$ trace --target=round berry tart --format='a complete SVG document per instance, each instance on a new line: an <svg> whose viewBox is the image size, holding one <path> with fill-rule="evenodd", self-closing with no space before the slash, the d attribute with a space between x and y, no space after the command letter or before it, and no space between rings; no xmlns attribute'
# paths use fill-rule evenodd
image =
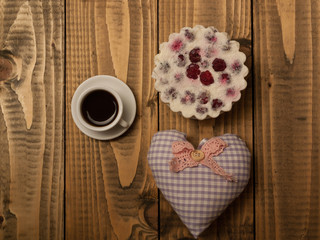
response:
<svg viewBox="0 0 320 240"><path fill-rule="evenodd" d="M165 42L160 45L160 53L155 56L155 67L151 76L156 79L155 86L156 90L160 92L160 97L163 102L168 103L172 111L177 112L181 112L184 117L189 118L194 117L200 120L210 117L215 118L222 112L230 110L233 102L239 101L241 95L240 91L246 88L247 83L244 78L248 73L248 69L244 64L247 55L239 51L239 43L229 39L226 33L217 31L214 27L205 27L198 25L193 28L185 27L181 29L180 33L174 33L169 36L169 41Z"/></svg>

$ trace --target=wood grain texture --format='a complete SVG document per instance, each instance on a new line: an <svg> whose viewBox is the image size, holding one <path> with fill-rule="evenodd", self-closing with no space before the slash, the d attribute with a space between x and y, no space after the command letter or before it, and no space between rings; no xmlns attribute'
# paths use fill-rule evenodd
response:
<svg viewBox="0 0 320 240"><path fill-rule="evenodd" d="M320 20L319 16L320 5L319 1L271 1L259 0L254 3L254 10L255 98L256 170L256 239L320 239L320 209L319 180L320 176L319 151L320 109L319 105L320 73L319 69L320 55Z"/></svg>
<svg viewBox="0 0 320 240"><path fill-rule="evenodd" d="M179 32L182 27L187 26L193 27L198 24L206 26L214 26L220 31L224 31L228 33L232 39L238 40L241 44L241 49L247 56L246 66L251 70L251 9L249 0L239 1L195 1L189 0L187 1L159 0L159 43L167 41L170 33ZM178 114L171 111L167 105L160 103L159 107L160 113L159 118L160 130L175 129L185 132L189 141L196 146L203 138L221 135L225 133L232 133L237 134L245 140L251 152L253 151L252 112L252 77L250 73L246 78L248 82L248 86L246 90L242 92L242 97L240 101L235 103L231 111L222 115L215 119L201 121L195 120L187 120ZM200 235L199 239L254 239L253 186L253 181L251 177L249 185L241 195L204 233ZM192 236L162 196L160 206L160 235L161 239L192 239Z"/></svg>
<svg viewBox="0 0 320 240"><path fill-rule="evenodd" d="M42 3L37 1L11 1L1 0L0 5L0 36L1 56L11 60L14 66L13 71L9 78L0 81L0 150L1 154L0 173L0 239L62 239L64 235L63 208L64 165L63 158L63 76L64 42L63 1L46 1Z"/></svg>
<svg viewBox="0 0 320 240"><path fill-rule="evenodd" d="M254 157L254 167L249 185L237 200L201 235L198 239L320 239L320 150L320 106L320 2L316 0L243 0L239 1L227 0L206 1L202 0L76 0L63 1L45 0L0 0L0 240L61 239L77 240L100 239L156 239L171 240L194 239L157 189L147 164L147 153L152 136L158 130L176 129L187 133L188 140L195 145L204 138L230 133L237 134L245 140ZM160 43L167 41L169 34L179 31L183 26L193 26L198 24L215 27L227 33L241 44L241 49L247 56L246 64L251 72L247 75L248 86L239 102L235 103L231 111L223 114L216 119L200 121L186 119L170 110L167 105L158 102L151 77L154 56ZM72 96L77 87L86 79L97 74L113 75L126 82L133 91L137 101L137 115L133 126L123 136L111 141L97 141L82 134L72 120L70 106ZM254 69L252 69L251 2L253 3L253 37ZM66 68L65 89L64 93L64 63ZM66 197L64 202L64 182L66 186ZM66 178L64 181L64 167L66 167ZM64 9L67 15L64 23ZM64 37L64 24L67 30ZM158 216L158 197L160 210ZM64 203L66 208L64 220Z"/></svg>
<svg viewBox="0 0 320 240"><path fill-rule="evenodd" d="M146 158L149 144L152 136L157 131L157 100L151 79L151 74L157 42L156 23L157 15L157 5L155 1L127 0L119 1L105 0L87 1L73 0L67 2L66 10L67 16L67 29L66 42L67 46L66 91L66 215L66 239L157 239L157 190L148 167ZM112 75L123 81L133 90L137 103L137 113L135 121L129 130L122 136L111 141L98 141L90 138L81 133L72 120L70 108L71 98L78 85L91 76L100 74Z"/></svg>

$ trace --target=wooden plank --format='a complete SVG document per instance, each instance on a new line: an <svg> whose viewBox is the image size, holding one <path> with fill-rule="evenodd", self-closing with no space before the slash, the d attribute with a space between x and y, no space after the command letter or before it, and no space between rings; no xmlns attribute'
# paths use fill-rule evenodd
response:
<svg viewBox="0 0 320 240"><path fill-rule="evenodd" d="M151 79L151 74L157 41L156 22L157 5L155 1L125 0L121 1L103 0L89 1L73 0L67 2L66 9L67 43L66 92L66 239L157 239L157 190L148 167L146 158L149 144L152 136L157 129L157 100ZM123 136L111 141L99 141L90 138L81 133L72 120L70 108L71 98L78 85L91 76L100 74L112 75L127 83L134 93L137 103L137 114L134 124Z"/></svg>
<svg viewBox="0 0 320 240"><path fill-rule="evenodd" d="M177 32L184 26L188 26L192 27L198 24L206 26L215 26L218 30L227 32L231 38L240 41L241 45L241 51L245 52L248 58L246 64L251 71L251 3L249 0L237 1L195 1L189 0L187 1L159 0L159 43L167 41L170 33ZM160 103L159 109L160 113L159 118L161 130L176 129L186 133L189 140L196 146L201 139L221 135L225 133L232 133L237 134L245 140L252 153L253 147L252 110L252 77L250 73L247 77L248 85L247 89L243 92L242 99L234 105L231 112L226 113L215 119L201 121L193 120L186 120L178 114L172 112L167 105ZM237 200L198 238L200 239L253 239L254 235L253 198L253 181L251 177L249 185ZM192 236L162 196L160 206L160 233L161 239L192 239Z"/></svg>
<svg viewBox="0 0 320 240"><path fill-rule="evenodd" d="M63 200L64 182L63 115L64 97L63 93L64 25L63 19L64 1L17 1L1 0L0 5L0 80L0 151L0 239L63 239L64 233Z"/></svg>
<svg viewBox="0 0 320 240"><path fill-rule="evenodd" d="M297 1L259 0L254 2L254 35L255 43L254 47L255 61L255 101L256 169L256 239L320 239L320 233L320 203L319 182L320 178L319 151L320 111L319 102L320 72L319 68L320 56L320 20L319 16L320 5L319 1Z"/></svg>

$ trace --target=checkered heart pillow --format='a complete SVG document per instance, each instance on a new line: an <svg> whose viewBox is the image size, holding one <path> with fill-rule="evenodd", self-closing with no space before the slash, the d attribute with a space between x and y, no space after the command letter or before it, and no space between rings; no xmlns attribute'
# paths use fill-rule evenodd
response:
<svg viewBox="0 0 320 240"><path fill-rule="evenodd" d="M244 189L248 182L250 175L250 162L251 158L250 153L244 141L235 135L231 134L226 134L220 137L202 140L197 149L194 149L192 145L187 141L184 133L174 130L169 130L156 133L153 137L148 154L148 161L157 185L166 199L168 201L195 238L209 226Z"/></svg>

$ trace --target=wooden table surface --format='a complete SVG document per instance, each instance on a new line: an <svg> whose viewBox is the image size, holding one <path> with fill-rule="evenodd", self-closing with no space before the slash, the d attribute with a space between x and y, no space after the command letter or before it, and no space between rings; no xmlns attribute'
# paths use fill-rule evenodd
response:
<svg viewBox="0 0 320 240"><path fill-rule="evenodd" d="M320 11L320 0L214 0L210 1L184 0L12 0L0 0L0 239L34 240L38 239L67 240L124 239L192 239L192 236L158 190L147 163L147 153L153 134L160 130L175 129L186 132L191 143L195 144L203 138L229 133L237 134L245 140L253 156L251 178L248 187L198 239L261 239L271 240L320 239ZM167 40L170 33L179 31L181 27L198 25L217 27L241 43L241 49L247 56L246 64L251 72L247 77L248 87L231 111L215 119L201 121L188 120L173 112L159 101L151 74L159 44ZM133 90L137 103L137 114L134 124L123 136L111 141L97 141L82 134L73 122L70 107L71 99L77 87L87 78L100 74L113 75L125 82Z"/></svg>

